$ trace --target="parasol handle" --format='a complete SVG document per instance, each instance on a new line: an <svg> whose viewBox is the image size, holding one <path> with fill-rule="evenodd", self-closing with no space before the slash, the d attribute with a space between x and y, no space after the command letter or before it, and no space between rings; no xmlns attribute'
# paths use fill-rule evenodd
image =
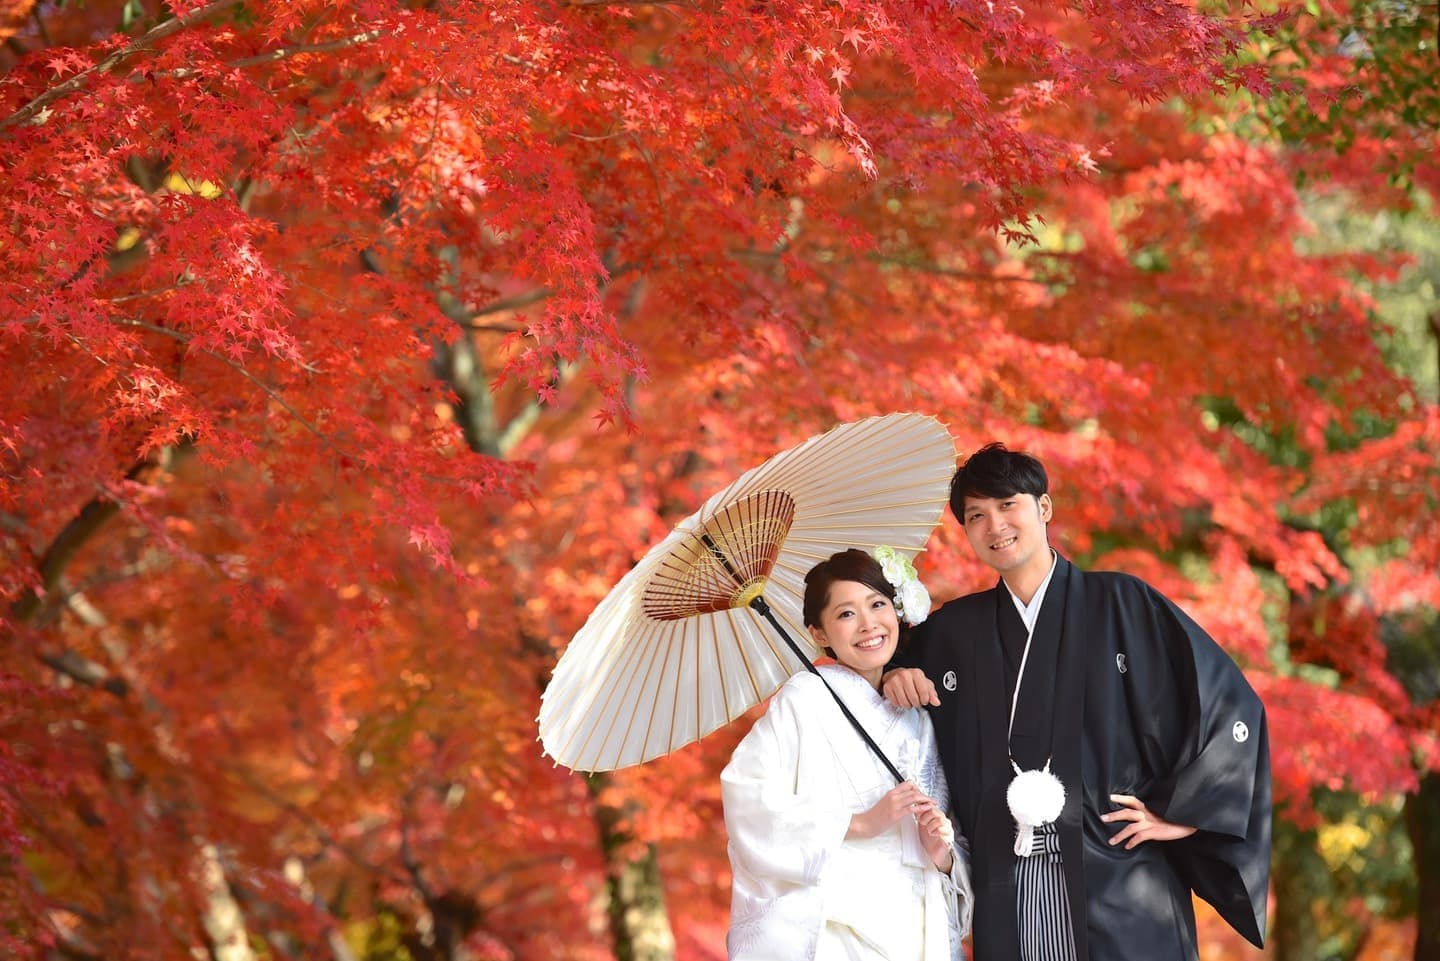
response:
<svg viewBox="0 0 1440 961"><path fill-rule="evenodd" d="M806 669L820 680L832 697L842 713L872 752L881 762L897 783L902 783L905 779L852 713L779 622L765 598L761 595L751 600L748 605L768 621ZM701 540L737 583L742 583L742 578L708 533L701 533Z"/></svg>

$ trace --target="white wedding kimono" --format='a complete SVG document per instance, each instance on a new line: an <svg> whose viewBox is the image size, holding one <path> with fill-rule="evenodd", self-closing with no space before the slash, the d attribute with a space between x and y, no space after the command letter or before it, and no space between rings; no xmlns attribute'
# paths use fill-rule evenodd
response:
<svg viewBox="0 0 1440 961"><path fill-rule="evenodd" d="M922 845L916 820L908 816L875 839L845 840L851 816L872 807L896 783L845 718L819 678L807 672L795 675L776 693L768 709L735 750L722 775L722 791L733 878L729 956L732 961L863 959L870 961L950 961L962 957L960 940L969 928L971 905L967 845L957 836L954 867L948 876L935 869ZM931 721L923 709L895 709L861 676L838 664L818 669L897 768L949 812L949 792L939 763Z"/></svg>

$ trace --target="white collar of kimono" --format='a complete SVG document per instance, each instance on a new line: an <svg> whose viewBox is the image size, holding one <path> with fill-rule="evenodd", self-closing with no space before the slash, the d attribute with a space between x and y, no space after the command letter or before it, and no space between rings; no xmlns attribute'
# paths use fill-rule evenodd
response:
<svg viewBox="0 0 1440 961"><path fill-rule="evenodd" d="M867 706L890 709L885 713L901 714L908 709L894 707L865 677L845 665L837 663L832 665L822 665L819 669L831 684L844 690L848 701L853 700Z"/></svg>
<svg viewBox="0 0 1440 961"><path fill-rule="evenodd" d="M1017 675L1012 700L1007 731L1007 742L1013 727L1013 722L1036 623L1046 593L1058 563L1058 557L1051 548L1052 563L1044 579L1031 597L1029 604L1024 603L1006 584L1006 588L1019 612L1027 631L1027 637Z"/></svg>
<svg viewBox="0 0 1440 961"><path fill-rule="evenodd" d="M1006 586L1027 630L1032 633L1047 590L1057 565L1058 559L1055 551L1051 548L1052 563L1045 577L1033 594L1028 605L1024 602L1010 589L1008 583Z"/></svg>
<svg viewBox="0 0 1440 961"><path fill-rule="evenodd" d="M850 668L838 663L831 665L823 665L818 668L835 692L843 697L847 705L873 736L885 737L892 726L911 709L897 707L889 702L868 680Z"/></svg>

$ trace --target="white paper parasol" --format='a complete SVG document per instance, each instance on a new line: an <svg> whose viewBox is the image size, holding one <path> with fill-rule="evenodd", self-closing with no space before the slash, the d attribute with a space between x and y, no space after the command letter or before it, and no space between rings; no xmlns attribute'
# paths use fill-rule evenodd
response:
<svg viewBox="0 0 1440 961"><path fill-rule="evenodd" d="M771 458L716 494L657 545L603 599L564 652L543 697L538 723L546 754L580 772L612 770L638 764L669 753L721 727L767 697L819 654L802 622L803 578L810 568L839 550L887 545L910 557L922 549L942 513L955 465L955 446L946 426L926 415L904 412L837 426ZM802 664L780 635L783 631L798 642L808 661Z"/></svg>

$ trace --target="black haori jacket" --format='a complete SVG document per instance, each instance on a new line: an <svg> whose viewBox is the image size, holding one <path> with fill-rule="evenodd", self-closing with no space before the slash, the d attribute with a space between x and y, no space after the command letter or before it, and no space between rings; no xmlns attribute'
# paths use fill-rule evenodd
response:
<svg viewBox="0 0 1440 961"><path fill-rule="evenodd" d="M1023 768L1040 767L1048 756L1068 795L1057 826L1079 961L1181 961L1198 957L1191 891L1210 903L1237 932L1259 947L1264 939L1270 849L1271 787L1265 708L1236 665L1202 629L1159 592L1132 575L1084 572L1059 556L1036 625L1009 747ZM1004 796L1012 774L1006 737L1017 645L1024 644L1025 631L1008 591L1001 582L993 589L952 600L930 616L894 663L921 668L937 687L942 704L931 710L958 826L970 842L975 893L974 961L1017 961L1014 824ZM1109 794L1132 794L1170 821L1199 829L1184 841L1148 841L1129 851L1106 842L1125 825L1102 823L1100 815L1116 809Z"/></svg>

